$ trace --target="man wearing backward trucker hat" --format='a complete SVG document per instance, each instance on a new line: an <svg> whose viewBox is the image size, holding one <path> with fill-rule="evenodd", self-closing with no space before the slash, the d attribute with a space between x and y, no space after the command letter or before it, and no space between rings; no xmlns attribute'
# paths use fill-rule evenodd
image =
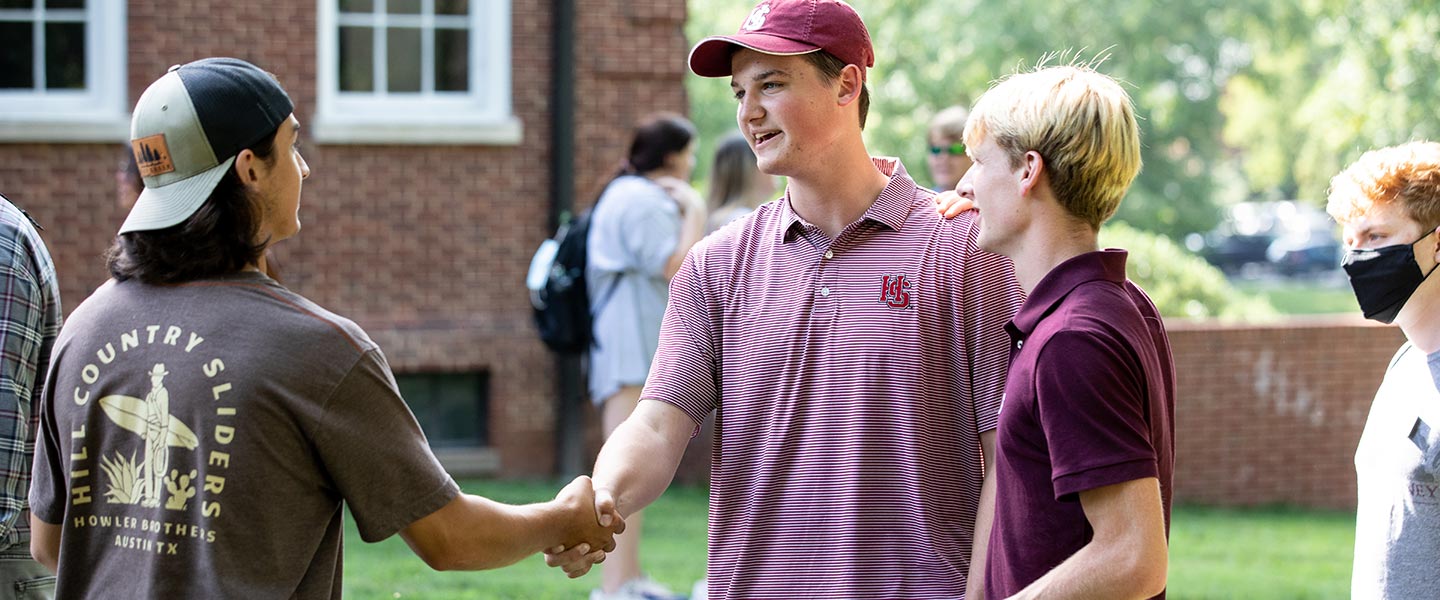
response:
<svg viewBox="0 0 1440 600"><path fill-rule="evenodd" d="M897 159L870 157L860 135L868 105L867 70L876 62L866 27L851 6L835 0L767 0L754 8L735 35L705 38L690 52L689 65L698 76L730 77L740 132L749 140L763 172L789 178L785 195L697 243L673 280L658 350L638 408L604 445L594 471L598 518L602 521L642 509L666 488L691 434L711 410L717 410L710 513L708 595L718 598L961 598L965 593L978 499L991 485L982 474L982 457L991 455L1008 351L1004 326L1022 300L1009 260L977 250L974 213L943 221L931 205L932 193L917 186ZM553 547L546 560L575 576L589 567L572 552Z"/></svg>
<svg viewBox="0 0 1440 600"><path fill-rule="evenodd" d="M32 552L57 573L59 598L337 598L341 597L342 502L349 506L363 539L371 543L397 533L434 569L480 569L502 566L557 543L578 544L597 561L613 544L613 530L595 525L588 481L576 479L554 501L517 508L462 493L436 460L399 392L383 354L358 326L288 290L261 273L266 248L297 233L301 185L311 171L300 153L293 104L273 76L242 60L215 57L174 67L145 91L134 111L131 139L146 186L107 255L111 279L74 311L58 338L45 385L32 488Z"/></svg>

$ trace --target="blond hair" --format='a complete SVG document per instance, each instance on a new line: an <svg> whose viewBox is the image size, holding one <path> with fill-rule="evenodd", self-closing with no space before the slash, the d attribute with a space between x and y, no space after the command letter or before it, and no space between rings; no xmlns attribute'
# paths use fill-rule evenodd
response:
<svg viewBox="0 0 1440 600"><path fill-rule="evenodd" d="M956 105L945 108L938 112L930 121L928 131L931 141L940 136L951 138L962 138L969 112L964 106Z"/></svg>
<svg viewBox="0 0 1440 600"><path fill-rule="evenodd" d="M1440 225L1440 142L1418 141L1369 151L1343 171L1331 179L1326 212L1342 224L1361 216L1377 204L1399 203L1408 217L1427 229Z"/></svg>
<svg viewBox="0 0 1440 600"><path fill-rule="evenodd" d="M974 148L988 136L1009 156L1012 168L1019 168L1028 151L1035 151L1043 158L1051 189L1060 206L1095 229L1113 215L1141 166L1139 133L1132 101L1117 80L1098 72L1088 64L1045 67L1039 65L1035 71L1007 76L988 90L975 104L963 137L966 145Z"/></svg>

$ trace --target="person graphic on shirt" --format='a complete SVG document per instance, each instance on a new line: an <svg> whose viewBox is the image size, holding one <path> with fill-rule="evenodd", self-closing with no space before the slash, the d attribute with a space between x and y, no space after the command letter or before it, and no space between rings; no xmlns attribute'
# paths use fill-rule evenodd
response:
<svg viewBox="0 0 1440 600"><path fill-rule="evenodd" d="M146 507L159 506L163 483L169 463L168 439L169 435L169 395L163 384L163 379L168 373L163 364L156 363L150 374L152 388L144 400L145 411L144 450L143 498L142 505Z"/></svg>
<svg viewBox="0 0 1440 600"><path fill-rule="evenodd" d="M773 0L758 4L735 35L706 38L693 48L688 64L701 77L729 77L740 132L752 147L761 173L788 178L784 195L721 229L693 247L672 283L658 351L636 410L606 441L595 466L596 516L602 522L643 509L667 487L693 431L713 409L717 412L711 486L708 592L711 598L958 597L964 593L976 506L989 477L981 465L989 459L1004 377L1007 339L1002 328L1022 300L1008 260L976 249L974 215L943 221L932 209L931 192L917 185L897 159L871 157L861 136L868 108L867 68L876 63L868 32L858 14L845 2ZM561 547L548 550L547 562L576 577L589 569L587 562ZM824 552L825 559L795 559L809 552Z"/></svg>

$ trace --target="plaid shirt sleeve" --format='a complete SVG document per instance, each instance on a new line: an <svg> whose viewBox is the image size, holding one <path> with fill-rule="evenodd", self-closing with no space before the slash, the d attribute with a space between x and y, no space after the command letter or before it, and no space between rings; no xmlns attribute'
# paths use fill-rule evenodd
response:
<svg viewBox="0 0 1440 600"><path fill-rule="evenodd" d="M28 544L29 522L25 517L37 423L36 410L44 374L61 319L57 281L52 261L30 219L0 196L0 550L23 542Z"/></svg>

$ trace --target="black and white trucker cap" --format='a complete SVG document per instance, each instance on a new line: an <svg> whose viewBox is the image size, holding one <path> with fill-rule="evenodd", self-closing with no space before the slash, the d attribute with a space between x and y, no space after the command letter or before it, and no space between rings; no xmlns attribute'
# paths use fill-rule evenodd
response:
<svg viewBox="0 0 1440 600"><path fill-rule="evenodd" d="M272 75L248 62L233 58L208 58L172 67L142 94L132 116L131 143L145 187L118 233L164 229L187 220L207 199L241 151L273 133L293 111L293 102Z"/></svg>

